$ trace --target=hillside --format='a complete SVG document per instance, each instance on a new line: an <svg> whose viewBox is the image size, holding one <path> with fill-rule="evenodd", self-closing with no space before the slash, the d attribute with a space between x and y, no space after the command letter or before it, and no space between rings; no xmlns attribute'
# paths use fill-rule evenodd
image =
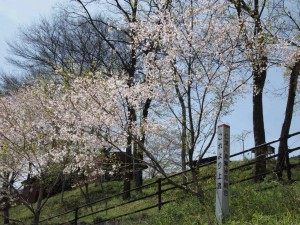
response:
<svg viewBox="0 0 300 225"><path fill-rule="evenodd" d="M256 184L250 181L230 185L230 215L225 224L232 225L243 224L281 224L300 224L300 167L293 168L293 182L289 183L285 181L279 182L275 180L272 174L267 176L264 182ZM187 194L180 190L174 189L164 192L161 197L164 202L174 200L173 202L163 205L160 212L156 206L149 210L116 219L115 221L106 224L159 224L163 225L172 224L183 224L187 225L196 224L214 224L214 203L215 199L214 192L214 178L201 181L205 192L205 199L200 201L197 197ZM143 196L137 196L134 195L128 204L116 207L115 206L122 203L122 197L121 195L93 205L90 207L83 207L78 211L79 216L90 213L92 214L98 210L102 210L102 212L96 214L79 220L77 224L104 224L96 222L124 214L143 208L157 204L157 195L138 201L134 201L137 197L141 197L153 194L157 191L156 179L145 181L150 185L143 190ZM49 199L42 213L41 220L65 212L85 203L85 201L79 189L69 191L65 191L63 203L59 194ZM100 185L90 184L90 195L93 200L117 194L122 191L122 183L118 181L113 181ZM10 210L12 218L23 221L25 225L30 224L32 216L24 206L16 206ZM247 167L231 174L231 184L252 174L252 167ZM68 214L39 224L61 224L65 221L74 219L74 211ZM202 175L214 174L214 164L207 168L203 168ZM173 186L163 183L162 184L162 190L165 190ZM174 181L180 181L180 177L174 177ZM239 164L242 162L234 162L232 164Z"/></svg>

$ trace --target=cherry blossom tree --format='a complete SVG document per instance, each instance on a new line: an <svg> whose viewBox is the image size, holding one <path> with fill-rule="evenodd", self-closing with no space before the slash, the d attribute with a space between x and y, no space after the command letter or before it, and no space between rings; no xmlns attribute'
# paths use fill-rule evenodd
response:
<svg viewBox="0 0 300 225"><path fill-rule="evenodd" d="M265 143L265 132L263 110L263 92L267 73L267 69L269 61L268 56L268 50L270 50L268 44L269 39L264 30L264 25L270 18L268 12L268 0L259 1L259 0L250 1L236 0L228 0L232 5L235 11L232 16L236 18L236 22L241 26L242 33L245 50L245 62L250 68L253 78L252 86L253 118L253 131L255 146L257 146ZM254 170L256 182L264 178L262 176L266 171L266 167L265 156L267 151L265 147L255 149L255 155L257 159Z"/></svg>
<svg viewBox="0 0 300 225"><path fill-rule="evenodd" d="M89 131L79 130L75 135L74 122L75 117L70 117L72 114L67 111L62 112L63 108L69 106L62 101L63 91L63 85L58 86L53 82L37 82L37 84L23 88L13 95L7 96L1 98L1 114L0 118L2 126L0 130L1 138L1 143L6 147L1 149L1 156L9 155L15 160L2 160L1 169L1 173L8 171L18 175L18 180L21 181L33 177L37 180L39 196L35 205L30 204L25 197L19 191L17 186L12 186L12 194L32 212L34 219L34 224L38 224L41 211L50 196L52 190L59 180L62 173L84 171L101 162L101 157L97 163L94 157L99 157L95 149L100 145L89 138ZM54 164L58 167L56 177L50 185L46 182L50 175L52 167ZM96 167L92 169L94 174L100 171ZM65 113L65 117L62 119L58 113ZM65 99L69 96L65 94ZM67 104L72 104L69 100ZM85 142L80 141L84 138Z"/></svg>
<svg viewBox="0 0 300 225"><path fill-rule="evenodd" d="M288 89L286 107L285 115L281 131L280 138L281 138L278 149L279 157L278 155L276 167L278 178L282 179L282 173L284 168L287 168L288 175L288 179L291 180L291 175L288 150L288 140L286 139L289 134L294 111L297 104L297 94L299 90L298 88L299 82L298 82L300 70L300 45L299 41L300 21L298 16L300 11L300 4L296 1L276 1L277 5L275 9L275 15L277 15L277 20L273 20L271 27L267 30L270 35L277 39L280 44L277 49L281 49L282 54L277 57L278 58L279 66L286 68L286 73L285 75L288 81Z"/></svg>
<svg viewBox="0 0 300 225"><path fill-rule="evenodd" d="M136 43L140 44L141 52L148 52L144 56L144 72L147 76L153 92L159 96L160 107L169 112L164 114L166 123L175 123L181 134L181 153L182 171L186 170L186 164L191 168L194 182L198 182L198 169L200 165L200 161L210 148L215 135L217 124L222 116L229 112L236 93L243 92L242 87L250 77L243 76L243 72L237 75L237 71L241 72L239 52L237 46L240 42L240 28L234 22L229 20L227 16L227 5L205 1L200 3L174 3L172 11L162 10L144 22L133 25L138 32ZM196 166L192 164L195 159L197 160ZM157 49L149 54L150 49ZM187 179L183 179L184 184Z"/></svg>
<svg viewBox="0 0 300 225"><path fill-rule="evenodd" d="M13 188L12 188L15 183L16 179L18 176L19 169L20 167L17 168L13 165L18 165L17 162L18 158L14 154L13 156L9 150L8 152L7 146L8 148L7 142L6 142L2 140L1 142L0 163L0 179L1 183L0 190L0 205L1 209L3 212L3 222L4 224L8 224L10 219L9 218L9 210L13 204L14 202L13 200L14 192Z"/></svg>
<svg viewBox="0 0 300 225"><path fill-rule="evenodd" d="M229 113L236 98L245 91L245 85L252 76L259 76L259 83L254 84L258 96L262 97L262 90L266 72L266 58L283 58L284 55L297 56L295 52L290 50L288 42L282 38L269 37L261 31L260 23L252 25L253 14L242 17L241 9L248 13L241 5L235 5L237 12L233 12L228 2L212 2L207 0L184 2L180 1L157 3L146 17L138 17L139 1L132 5L126 2L121 6L117 0L114 5L125 18L125 24L112 23L107 26L116 31L122 31L128 38L113 41L97 27L83 1L76 1L81 5L87 19L118 59L120 67L102 68L98 71L84 72L82 76L77 76L72 73L57 71L61 75L52 80L38 80L31 85L23 88L8 96L1 97L0 134L3 147L0 154L3 158L7 155L16 159L16 163L3 161L0 173L11 172L21 177L29 174L38 178L40 190L40 194L35 208L19 197L34 215L34 223L38 224L41 211L47 200L53 187L46 186L46 179L54 163L59 166L58 180L61 174L80 173L91 178L104 172L102 166L105 160L105 153L109 150L126 152L133 160L137 187L142 184L141 164L146 164L167 178L168 168L160 161L161 157L154 150L167 146L176 152L180 149L180 162L182 172L191 169L192 180L195 185L191 188L185 185L188 180L187 173L183 173L182 184L177 184L170 180L174 185L198 195L203 195L199 179L201 159L212 149L217 125L223 116ZM170 142L170 135L164 135L168 132L180 137L178 142ZM130 186L128 178L123 185L126 192ZM44 189L47 189L47 197L43 198ZM268 52L265 47L277 49ZM254 34L247 31L254 27ZM157 143L147 143L147 141L157 141ZM238 16L239 22L232 16Z"/></svg>
<svg viewBox="0 0 300 225"><path fill-rule="evenodd" d="M41 118L42 112L38 107L38 105L30 96L29 92L23 91L12 96L2 97L1 100L1 124L3 125L1 128L1 141L6 147L2 149L1 155L5 154L8 150L10 157L14 156L14 161L8 161L6 160L2 161L1 170L4 171L8 169L13 173L17 174L19 181L25 180L25 176L31 173L31 175L37 176L39 181L39 198L35 207L28 203L16 186L11 187L13 190L12 194L14 194L23 204L27 206L34 216L35 225L38 223L40 212L44 204L42 203L45 187L42 183L43 179L47 174L47 170L50 163L46 155L49 143L42 130L35 129L37 124L35 123Z"/></svg>
<svg viewBox="0 0 300 225"><path fill-rule="evenodd" d="M178 4L170 5L172 10L167 9L161 5L144 21L131 20L129 29L132 34L130 47L139 58L140 65L135 69L135 73L142 74L142 78L128 76L128 70L113 71L107 76L100 75L82 78L76 78L71 85L71 92L63 97L66 107L62 112L71 105L72 110L67 113L58 113L63 121L74 121L72 128L72 135L81 133L83 126L91 131L103 145L108 144L121 151L125 149L138 148L152 161L152 166L162 174L167 175L156 158L147 147L145 143L145 137L171 126L176 127L181 135L181 157L182 169L185 170L187 163L192 170L194 182L198 181L198 170L201 158L206 154L212 144L218 122L222 115L228 113L236 93L242 91L241 87L247 81L248 77L237 75L236 71L241 72L238 53L236 46L240 43L240 27L228 19L226 4L215 4L208 1L193 5L185 4ZM197 159L197 166L193 166L193 159ZM148 101L149 105L145 105Z"/></svg>
<svg viewBox="0 0 300 225"><path fill-rule="evenodd" d="M141 74L138 74L137 70L139 59L135 49L130 47L132 42L132 40L135 35L134 31L128 29L128 24L137 21L138 17L143 10L139 10L143 3L137 0L132 2L115 0L104 2L105 8L114 12L115 19L112 18L108 20L97 20L90 12L89 5L99 1L92 0L94 1L77 0L76 3L79 8L76 8L76 15L80 15L89 23L90 23L99 36L109 47L113 53L112 57L119 63L118 68L114 67L115 72L122 71L122 75L127 81L128 88L134 86L136 78L143 79ZM136 123L137 117L136 113L131 105L127 103L127 126L128 130L126 154L130 157L132 157L134 162L135 163L144 158L136 143L133 143L133 139L129 131L131 126ZM138 169L137 171L134 171L135 182L135 186L138 187L142 185L142 171ZM128 171L125 176L124 185L124 191L128 191L130 188L130 172ZM143 103L144 107L144 117L147 117L151 100L148 100ZM104 31L99 29L97 25L98 22L105 25L109 32ZM119 34L116 38L111 38L112 34L116 33ZM126 192L124 198L130 197L130 192Z"/></svg>

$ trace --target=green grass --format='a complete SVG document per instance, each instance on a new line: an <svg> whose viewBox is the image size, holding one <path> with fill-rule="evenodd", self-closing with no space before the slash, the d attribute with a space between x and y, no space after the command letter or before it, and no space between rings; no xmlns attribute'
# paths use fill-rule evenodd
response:
<svg viewBox="0 0 300 225"><path fill-rule="evenodd" d="M263 182L256 184L251 181L230 185L230 215L224 220L226 225L244 225L284 224L289 225L296 224L300 224L300 168L298 167L293 170L293 176L294 182L290 184L287 182L278 182L272 174L267 176ZM201 224L215 224L214 206L215 198L214 192L215 178L200 182L205 192L205 198L201 200L194 196L177 189L164 193L162 196L163 201L177 199L174 202L164 205L160 211L156 208L121 218L116 221L117 224L142 224L157 225L179 224L184 225ZM64 202L61 202L59 194L49 199L42 212L41 219L55 215L74 208L85 203L84 199L79 190L79 189L65 192ZM157 204L157 195L148 199L131 203L127 205L84 218L78 221L92 224L96 220L106 219ZM104 183L103 188L90 184L90 191L91 199L93 200L116 194L122 192L122 182L114 182ZM86 207L79 210L79 215L82 215L100 210L106 207L112 207L122 202L122 196L105 202L98 203L90 207ZM23 206L16 206L10 210L11 218L22 220L26 224L30 224L32 220L30 212ZM230 177L230 182L232 183L253 174L251 166L234 172ZM41 224L58 224L74 218L74 213ZM200 169L200 176L202 176L215 173L215 165ZM153 193L157 191L157 184L144 189L142 196ZM241 162L231 162L230 168L241 164ZM176 182L180 182L181 177L176 177L172 179ZM267 167L274 168L274 162L270 162ZM171 187L171 185L165 185L163 188ZM132 199L137 198L134 192ZM148 183L154 180L148 180L144 183Z"/></svg>

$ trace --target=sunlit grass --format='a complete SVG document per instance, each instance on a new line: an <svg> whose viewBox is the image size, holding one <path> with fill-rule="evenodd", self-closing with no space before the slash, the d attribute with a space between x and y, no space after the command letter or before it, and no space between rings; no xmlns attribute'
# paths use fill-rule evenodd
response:
<svg viewBox="0 0 300 225"><path fill-rule="evenodd" d="M286 181L286 176L282 182L278 182L275 178L275 174L268 175L263 182L257 184L252 181L240 183L235 183L236 181L253 175L252 165L233 172L229 175L231 184L230 189L230 214L224 223L229 225L246 224L300 224L300 167L293 169L293 178L294 182L290 184ZM186 193L178 189L171 190L162 194L162 201L177 200L163 206L161 211L155 208L125 217L117 219L115 223L124 224L159 224L163 225L172 224L215 224L214 206L215 202L215 176L209 179L201 181L201 185L205 191L205 197L201 200L194 196ZM79 216L102 210L104 211L91 216L80 219L79 222L93 223L99 221L122 215L127 213L154 205L158 204L158 198L156 196L122 206L106 211L104 209L115 206L123 202L121 196L103 202L97 203L90 207L84 207L79 210ZM41 215L41 220L72 209L86 203L79 189L64 192L64 200L62 203L60 194L53 197L48 201ZM116 181L103 184L103 188L94 184L90 184L90 193L92 201L101 198L117 194L122 192L122 182ZM17 206L9 210L12 218L21 220L26 224L30 224L32 220L30 212L23 206ZM41 224L57 224L74 219L74 212L71 213ZM135 192L132 193L132 199L157 192L157 183L144 189L142 195L137 196ZM200 170L200 177L215 173L215 165L211 165ZM171 179L175 182L180 183L182 178L179 176ZM240 165L243 162L232 162L230 168ZM275 162L268 162L268 169L274 168ZM173 185L167 184L161 188L164 190ZM147 183L155 181L155 180L144 181Z"/></svg>

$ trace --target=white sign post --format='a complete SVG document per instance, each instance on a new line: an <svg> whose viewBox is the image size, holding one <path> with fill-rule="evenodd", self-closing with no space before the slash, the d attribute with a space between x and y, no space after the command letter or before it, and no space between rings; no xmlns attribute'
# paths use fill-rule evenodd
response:
<svg viewBox="0 0 300 225"><path fill-rule="evenodd" d="M218 131L217 138L218 136L217 155L217 162L216 185L216 217L218 224L221 224L224 217L229 214L229 207L228 203L229 193L229 167L230 145L230 127L224 124L219 126L218 127Z"/></svg>

